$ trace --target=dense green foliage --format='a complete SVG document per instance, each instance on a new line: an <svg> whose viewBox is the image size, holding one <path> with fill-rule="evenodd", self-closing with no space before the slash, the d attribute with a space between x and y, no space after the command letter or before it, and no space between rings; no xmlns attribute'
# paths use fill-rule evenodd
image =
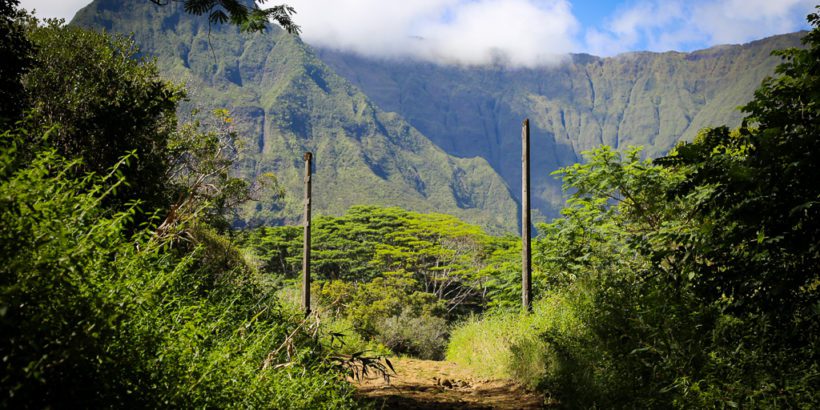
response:
<svg viewBox="0 0 820 410"><path fill-rule="evenodd" d="M260 32L267 28L271 20L275 21L290 33L298 33L300 29L290 18L296 12L291 6L282 5L266 8L260 8L255 1L229 0L173 0L178 2L182 2L186 11L195 15L203 15L207 14L209 22L222 24L229 22L240 27L243 31ZM160 6L168 6L172 0L150 0L152 2Z"/></svg>
<svg viewBox="0 0 820 410"><path fill-rule="evenodd" d="M469 313L483 310L489 302L490 291L498 287L492 276L512 275L509 260L497 255L514 247L511 240L490 237L477 226L467 224L451 216L439 214L421 214L400 209L359 206L352 208L342 217L319 217L313 221L312 275L319 282L315 287L318 310L327 317L344 321L363 338L376 340L395 352L425 357L441 357L448 332L447 323ZM302 229L295 227L266 227L241 233L239 243L256 256L263 272L278 278L295 278L301 270Z"/></svg>
<svg viewBox="0 0 820 410"><path fill-rule="evenodd" d="M16 22L23 17L23 13L17 9L20 0L0 0L0 55L0 61L4 61L0 66L0 126L18 120L23 107L24 95L21 79L22 75L31 67L33 43L25 36L25 28Z"/></svg>
<svg viewBox="0 0 820 410"><path fill-rule="evenodd" d="M707 225L698 220L698 200L712 200L714 186L693 187L690 193L679 198L673 195L688 182L689 169L657 165L639 159L636 150L625 156L606 148L592 152L589 163L564 170L568 187L578 190L561 219L542 227L536 250L536 262L551 279L532 316L521 318L518 313L498 313L463 324L453 332L447 356L484 374L515 377L525 383L538 385L572 407L733 407L737 406L814 408L817 404L816 271L803 271L799 284L787 291L785 274L768 278L761 266L744 271L744 283L757 283L756 292L745 294L746 286L735 287L734 264L750 267L753 261L771 263L759 255L743 253L723 262L710 254L713 248L704 246L712 228L735 227L739 224ZM759 247L765 241L756 230L744 242ZM733 251L743 250L743 245L735 244ZM535 362L542 366L522 366Z"/></svg>
<svg viewBox="0 0 820 410"><path fill-rule="evenodd" d="M219 230L225 214L250 195L254 187L231 176L233 131L224 112L216 113L216 124L197 122L177 126L175 114L182 89L158 78L153 63L139 57L131 41L48 22L44 27L11 6L10 21L38 47L19 47L14 36L3 38L3 49L30 54L13 61L28 61L26 76L4 84L3 95L14 95L20 112L29 112L16 126L4 122L0 135L0 322L2 367L0 408L353 408L352 389L342 378L353 360L335 355L317 322L281 303L274 287Z"/></svg>
<svg viewBox="0 0 820 410"><path fill-rule="evenodd" d="M480 363L481 346L494 343L496 330L512 324L511 338L495 342L497 359L511 376L514 364L534 354L543 362L542 371L517 375L557 395L561 402L572 407L712 408L717 407L785 408L816 408L820 403L819 357L820 269L817 249L818 229L818 139L817 118L820 17L812 13L808 19L816 28L804 39L807 48L785 50L776 77L766 80L743 110L747 116L739 130L723 127L703 130L693 142L680 144L666 156L654 161L642 160L639 149L620 152L604 146L588 153L588 162L561 169L566 189L573 192L561 219L541 226L534 259L548 279L547 298L539 303L552 308L536 311L532 327L509 313L473 321L456 330L447 356L468 364ZM539 335L540 343L531 343L533 331Z"/></svg>
<svg viewBox="0 0 820 410"><path fill-rule="evenodd" d="M105 173L126 153L135 153L131 165L121 170L129 183L118 190L117 201L123 203L139 197L148 211L168 205L169 159L167 152L168 141L177 128L176 107L185 94L180 88L160 78L155 66L143 58L137 58L138 51L132 41L124 37L112 37L72 27L62 27L55 21L40 27L35 20L28 23L29 38L36 47L33 66L24 78L24 85L31 108L31 124L40 132L32 133L29 143L56 148L58 153L69 158L81 157L86 160L79 167L79 173L86 172ZM39 137L52 127L47 139Z"/></svg>
<svg viewBox="0 0 820 410"><path fill-rule="evenodd" d="M190 252L171 252L171 243L146 231L130 236L125 229L136 210L110 212L100 205L125 182L118 170L127 160L105 177L68 178L79 162L68 162L51 151L41 151L30 166L22 166L14 158L23 139L4 133L0 168L1 228L0 309L3 338L0 347L3 357L3 408L67 407L238 407L335 408L351 405L349 387L337 381L339 376L322 362L322 347L303 335L296 352L272 353L299 324L298 313L283 310L273 296L227 241L209 232L205 226L197 228L198 246ZM296 366L275 370L272 365L294 360Z"/></svg>

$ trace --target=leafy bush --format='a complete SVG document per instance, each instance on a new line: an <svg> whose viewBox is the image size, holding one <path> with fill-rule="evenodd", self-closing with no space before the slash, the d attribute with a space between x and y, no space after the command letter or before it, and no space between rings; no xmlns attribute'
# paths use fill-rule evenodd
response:
<svg viewBox="0 0 820 410"><path fill-rule="evenodd" d="M541 387L556 394L564 404L574 407L727 407L744 405L767 407L811 407L818 399L814 392L816 366L813 361L812 336L792 337L801 316L784 323L773 323L774 317L750 309L742 313L735 304L739 295L729 296L729 286L720 287L728 294L709 295L700 291L701 272L711 266L710 280L734 268L720 268L710 246L704 246L703 235L716 228L693 217L707 209L700 201L711 201L715 186L687 187L688 195L679 195L681 186L690 175L690 168L641 160L635 149L623 154L604 147L589 153L589 163L562 170L568 188L575 190L562 219L543 227L536 249L536 260L548 276L558 278L553 287L566 298L565 302L585 331L579 334L550 328L541 336L549 352ZM700 144L713 137L714 131L705 131L694 144ZM709 150L735 156L738 152Z"/></svg>
<svg viewBox="0 0 820 410"><path fill-rule="evenodd" d="M416 315L411 310L404 309L399 316L394 316L383 319L377 325L378 340L394 352L406 354L423 359L434 360L443 359L449 329L446 320L440 317L425 315Z"/></svg>
<svg viewBox="0 0 820 410"><path fill-rule="evenodd" d="M300 322L279 305L271 289L263 287L253 270L240 262L230 244L209 233L199 235L202 239L190 252L158 237L150 230L126 233L138 203L123 211L111 211L100 205L124 184L120 171L131 158L125 158L108 176L73 178L78 161L66 161L52 151L40 152L28 167L17 160L17 151L24 138L4 133L0 153L0 331L0 356L4 357L1 407L14 408L74 406L79 407L240 407L335 408L352 406L351 390L323 359L323 349L303 332L295 332ZM276 349L291 335L293 349ZM291 363L277 369L276 363Z"/></svg>
<svg viewBox="0 0 820 410"><path fill-rule="evenodd" d="M323 345L332 346L335 353L350 355L358 353L373 356L387 356L394 353L386 346L370 337L364 337L355 327L352 321L339 311L328 307L321 302L323 288L333 283L337 285L344 285L344 282L333 282L329 283L313 282L311 289L312 295L317 295L321 301L317 302L316 296L312 298L311 308L317 319L321 324L320 336ZM275 286L279 288L276 294L281 303L286 306L294 312L301 311L301 283L294 280L285 280L280 282L275 282Z"/></svg>
<svg viewBox="0 0 820 410"><path fill-rule="evenodd" d="M181 87L161 79L153 61L140 54L134 42L125 36L114 36L64 25L58 21L47 21L44 25L33 19L26 22L29 38L35 47L34 64L22 80L31 110L30 121L40 130L52 129L48 139L41 139L42 133L31 133L29 143L55 148L63 157L84 159L76 167L76 176L86 172L105 174L127 152L135 152L130 167L120 169L129 183L119 187L117 194L108 196L107 202L122 204L138 198L149 213L160 207L168 206L171 199L168 191L170 159L167 152L168 142L177 127L176 109L185 92Z"/></svg>
<svg viewBox="0 0 820 410"><path fill-rule="evenodd" d="M358 353L369 356L386 356L395 354L389 348L377 340L371 339L365 339L360 333L356 332L352 324L347 318L327 316L328 317L321 317L323 328L324 343L329 346L334 346L334 352L342 354L353 355Z"/></svg>
<svg viewBox="0 0 820 410"><path fill-rule="evenodd" d="M702 212L716 212L704 204L713 201L718 184L692 187L687 179L704 177L674 159L675 151L663 166L642 160L634 150L621 154L604 147L589 153L589 163L563 170L568 188L575 190L562 219L543 227L535 258L547 275L558 279L553 286L584 331L577 333L547 326L541 336L546 358L541 387L557 395L564 404L573 407L790 407L814 407L818 402L815 352L816 336L801 310L809 307L804 305L781 306L774 312L763 311L757 301L773 302L771 291L762 289L750 299L727 277L724 283L720 276L737 268L734 264L761 269L767 262L766 252L753 256L765 239L756 238L736 247L747 246L743 254L714 253L718 245L708 245L714 230L735 229L739 224L714 225L699 219ZM738 134L724 135L721 130L704 132L693 145L707 144L712 155L726 155L725 163L742 160L743 153L732 148ZM797 293L806 300L811 300L812 287L801 287ZM725 293L715 294L714 289L703 289L703 282L716 283ZM523 362L529 362L527 349L513 355ZM723 138L727 145L715 150L713 138ZM765 279L748 271L749 280Z"/></svg>
<svg viewBox="0 0 820 410"><path fill-rule="evenodd" d="M446 320L442 318L444 311L444 304L433 295L416 290L417 286L414 279L408 274L392 273L365 283L353 283L336 280L322 283L318 287L318 310L322 316L351 323L350 329L365 339L377 342L395 353L417 355L427 358L440 357L447 335ZM402 329L406 326L415 326L414 328Z"/></svg>

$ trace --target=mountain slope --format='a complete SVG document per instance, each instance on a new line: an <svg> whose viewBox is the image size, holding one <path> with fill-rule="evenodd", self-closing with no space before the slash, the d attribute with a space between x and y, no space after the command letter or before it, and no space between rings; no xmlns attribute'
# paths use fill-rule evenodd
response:
<svg viewBox="0 0 820 410"><path fill-rule="evenodd" d="M191 98L190 108L230 108L239 132L252 152L239 168L240 173L251 176L273 171L286 189L287 195L283 203L259 202L245 208L238 224L293 223L300 219L302 183L302 153L313 150L315 156L314 207L317 213L339 214L354 204L395 205L422 212L434 211L448 213L498 232L517 231L517 206L504 182L483 158L457 158L447 154L397 115L381 111L360 91L328 67L300 40L275 28L264 34L241 34L231 27L209 27L206 19L183 14L177 2L161 8L145 0L97 0L77 13L72 24L119 33L131 33L143 52L155 56L162 72L172 80L186 82Z"/></svg>
<svg viewBox="0 0 820 410"><path fill-rule="evenodd" d="M548 216L555 216L563 203L559 182L549 175L555 169L579 161L581 152L601 144L614 146L645 145L649 155L656 156L667 151L679 140L691 140L702 127L724 125L738 126L742 115L736 108L750 100L761 80L772 72L781 59L770 55L772 50L800 45L801 32L769 38L740 46L720 46L690 53L630 53L610 58L601 58L588 55L574 55L558 66L535 69L507 69L503 67L456 67L406 60L379 60L327 49L317 50L321 59L360 88L382 108L396 112L449 153L459 157L485 157L511 188L517 199L520 195L520 123L527 116L532 122L533 205Z"/></svg>

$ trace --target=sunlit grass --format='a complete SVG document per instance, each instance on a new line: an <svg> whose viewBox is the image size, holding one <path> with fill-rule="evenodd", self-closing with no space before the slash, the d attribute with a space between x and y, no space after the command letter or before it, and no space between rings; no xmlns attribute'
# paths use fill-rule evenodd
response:
<svg viewBox="0 0 820 410"><path fill-rule="evenodd" d="M468 368L479 377L494 378L511 378L533 388L544 377L551 367L551 350L543 335L548 331L574 334L581 331L581 324L574 315L570 304L565 296L554 294L536 302L532 313L528 314L512 311L492 312L482 316L473 316L454 329L446 353L446 359Z"/></svg>

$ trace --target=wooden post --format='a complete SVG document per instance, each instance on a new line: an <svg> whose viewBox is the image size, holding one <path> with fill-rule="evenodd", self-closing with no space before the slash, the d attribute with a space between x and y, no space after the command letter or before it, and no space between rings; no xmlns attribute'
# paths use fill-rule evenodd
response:
<svg viewBox="0 0 820 410"><path fill-rule="evenodd" d="M304 217L303 224L304 228L303 241L302 287L302 308L306 316L310 314L311 310L310 305L310 286L311 282L310 277L311 230L311 187L312 153L307 151L304 155L305 167L305 171L304 182L305 186L304 207Z"/></svg>
<svg viewBox="0 0 820 410"><path fill-rule="evenodd" d="M531 215L530 194L530 135L529 120L525 119L522 126L522 235L522 309L527 312L532 311L531 266L531 223L530 219Z"/></svg>

